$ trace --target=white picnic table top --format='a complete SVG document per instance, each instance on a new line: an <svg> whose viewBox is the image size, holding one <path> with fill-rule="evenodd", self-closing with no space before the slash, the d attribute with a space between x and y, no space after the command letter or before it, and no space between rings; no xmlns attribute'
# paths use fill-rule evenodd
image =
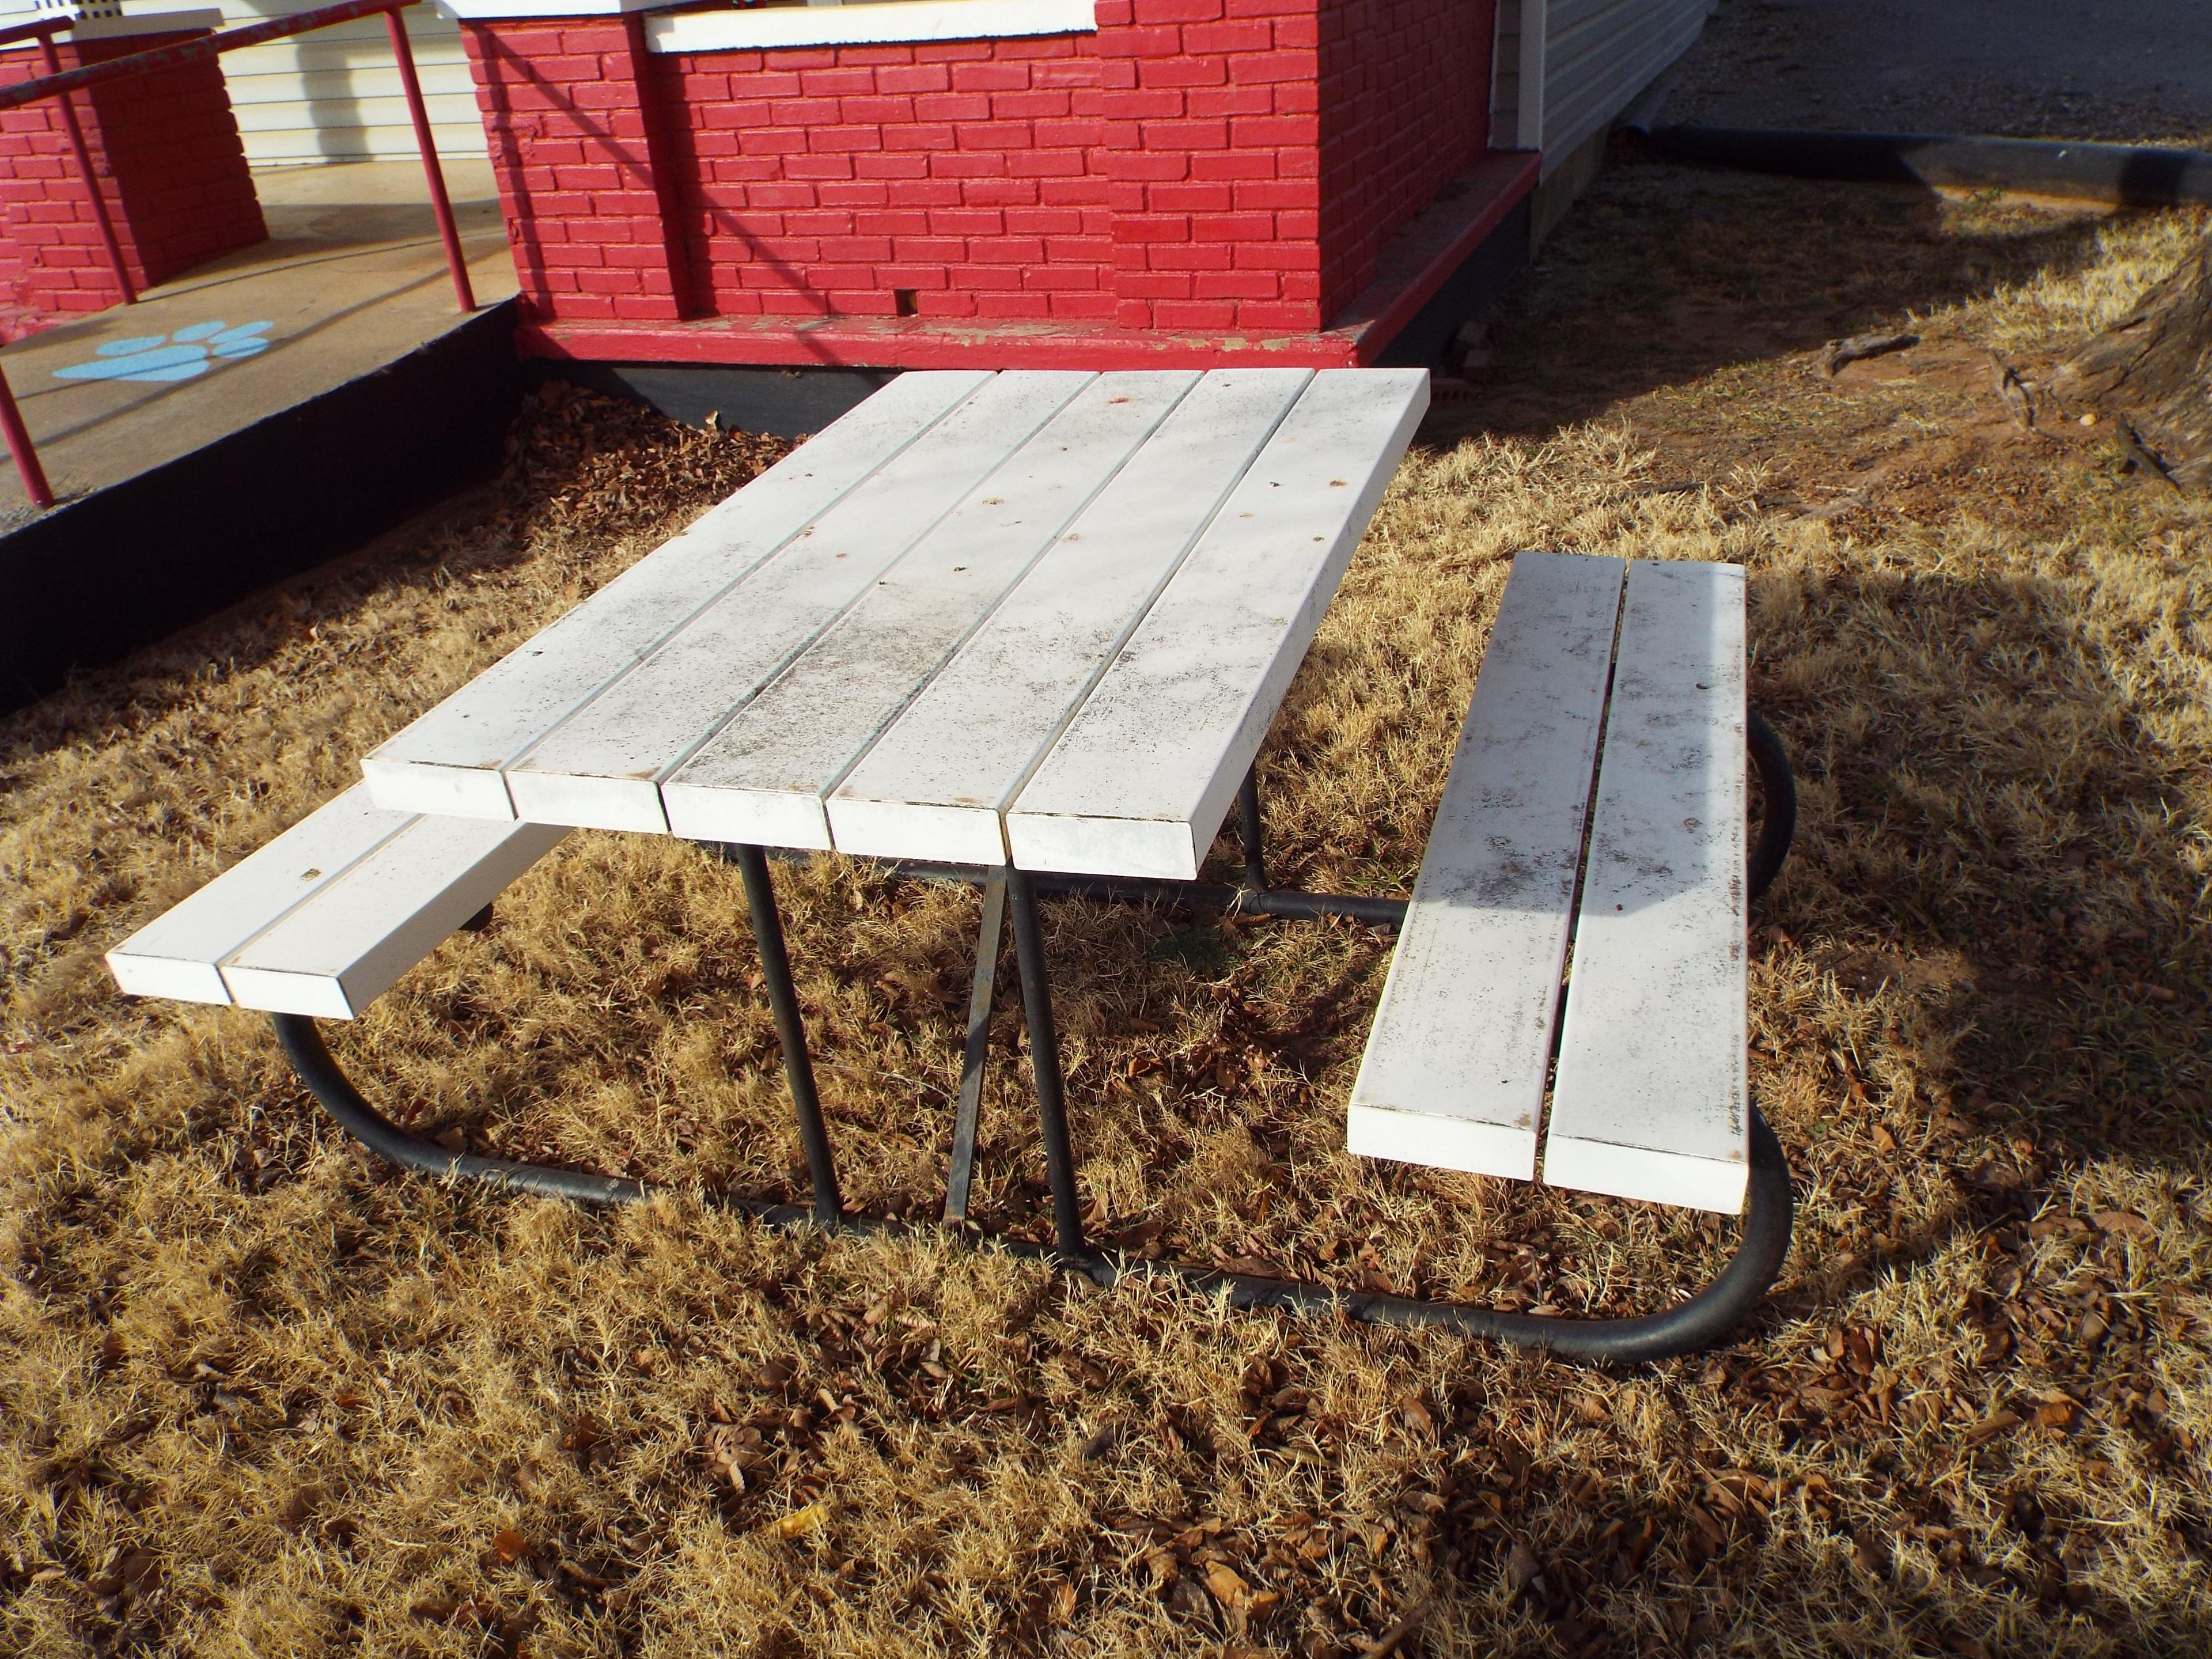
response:
<svg viewBox="0 0 2212 1659"><path fill-rule="evenodd" d="M928 372L905 374L375 750L362 767L377 805L419 812L674 834L689 838L1103 876L1194 878L1428 400L1425 370L1236 368L1210 372Z"/></svg>

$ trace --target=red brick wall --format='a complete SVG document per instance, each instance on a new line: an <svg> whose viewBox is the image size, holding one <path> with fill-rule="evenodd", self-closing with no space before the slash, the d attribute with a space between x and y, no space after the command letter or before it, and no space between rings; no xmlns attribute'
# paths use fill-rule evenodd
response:
<svg viewBox="0 0 2212 1659"><path fill-rule="evenodd" d="M1331 313L1352 299L1374 278L1376 257L1391 234L1433 198L1439 187L1471 167L1487 149L1495 0L1322 0L1320 59L1322 239L1326 250L1322 286Z"/></svg>
<svg viewBox="0 0 2212 1659"><path fill-rule="evenodd" d="M689 250L718 315L894 315L906 290L916 315L931 318L1110 319L1115 302L1106 183L1099 170L1099 63L1090 36L1057 36L1002 40L673 55L660 58L664 107L671 111Z"/></svg>
<svg viewBox="0 0 2212 1659"><path fill-rule="evenodd" d="M645 50L639 18L566 19L526 24L463 25L524 299L538 315L576 319L662 320L696 313L692 283L674 210L680 198L674 166L663 149L666 125L654 102L655 68Z"/></svg>
<svg viewBox="0 0 2212 1659"><path fill-rule="evenodd" d="M1100 54L1108 59L1107 137L1117 268L1117 321L1132 327L1310 330L1322 325L1328 311L1320 285L1316 0L1098 0Z"/></svg>
<svg viewBox="0 0 2212 1659"><path fill-rule="evenodd" d="M133 281L140 289L163 282L219 254L264 240L266 232L217 63L209 60L100 85L75 95L78 118ZM52 314L88 313L119 302L82 181L70 155L57 101L47 100L0 113L0 285L10 303ZM108 60L192 37L180 32L60 46L57 52L64 69ZM34 49L0 54L0 85L34 78L43 68Z"/></svg>
<svg viewBox="0 0 2212 1659"><path fill-rule="evenodd" d="M1097 33L979 41L647 56L638 21L470 24L465 32L526 299L541 319L571 321L696 316L917 315L926 319L1111 321L1131 328L1315 330L1370 277L1382 240L1484 149L1492 0L1098 0Z"/></svg>

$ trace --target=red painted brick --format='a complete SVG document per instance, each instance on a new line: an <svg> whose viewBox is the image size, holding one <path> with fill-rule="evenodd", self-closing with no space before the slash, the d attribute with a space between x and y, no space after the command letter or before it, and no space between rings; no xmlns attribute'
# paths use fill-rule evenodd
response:
<svg viewBox="0 0 2212 1659"><path fill-rule="evenodd" d="M1224 16L1223 0L1134 0L1134 22L1140 27L1159 25L1210 22Z"/></svg>
<svg viewBox="0 0 2212 1659"><path fill-rule="evenodd" d="M1224 84L1230 78L1228 62L1218 56L1185 55L1139 62L1139 85L1142 88L1176 88L1209 87Z"/></svg>
<svg viewBox="0 0 2212 1659"><path fill-rule="evenodd" d="M1225 271L1201 271L1196 276L1195 296L1200 299L1276 300L1279 295L1279 281L1273 273L1263 270L1231 270Z"/></svg>
<svg viewBox="0 0 2212 1659"><path fill-rule="evenodd" d="M1237 319L1240 326L1256 330L1271 328L1291 331L1306 331L1323 326L1324 319L1319 308L1313 304L1283 301L1273 302L1245 301L1237 302Z"/></svg>
<svg viewBox="0 0 2212 1659"><path fill-rule="evenodd" d="M1223 329L1233 326L1237 313L1234 304L1227 301L1160 301L1151 307L1156 326L1171 329Z"/></svg>
<svg viewBox="0 0 2212 1659"><path fill-rule="evenodd" d="M951 74L949 66L940 64L908 64L900 67L880 69L876 71L877 88L880 93L917 94L945 92L951 88Z"/></svg>
<svg viewBox="0 0 2212 1659"><path fill-rule="evenodd" d="M1192 89L1187 95L1187 112L1194 118L1266 114L1278 112L1279 106L1276 94L1281 89L1265 87L1219 87Z"/></svg>
<svg viewBox="0 0 2212 1659"><path fill-rule="evenodd" d="M1058 319L1105 322L1113 321L1119 302L1115 295L1104 293L1055 292L1048 295L1050 317Z"/></svg>
<svg viewBox="0 0 2212 1659"><path fill-rule="evenodd" d="M986 293L978 296L976 315L980 318L1018 319L1024 318L1042 319L1050 313L1048 297L1042 294L1016 293Z"/></svg>

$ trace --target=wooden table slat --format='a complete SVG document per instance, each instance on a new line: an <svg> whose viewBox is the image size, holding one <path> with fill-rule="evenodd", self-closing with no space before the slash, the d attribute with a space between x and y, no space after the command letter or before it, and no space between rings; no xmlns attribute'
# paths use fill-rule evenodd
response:
<svg viewBox="0 0 2212 1659"><path fill-rule="evenodd" d="M878 392L630 569L383 744L362 765L377 805L397 810L504 818L516 816L501 772L535 741L635 664L711 603L993 380L981 370L907 374Z"/></svg>
<svg viewBox="0 0 2212 1659"><path fill-rule="evenodd" d="M997 376L841 499L636 665L536 743L505 771L508 791L520 816L541 821L650 832L666 832L659 786L871 587L903 553L970 495L985 494L988 477L1095 377L1079 372Z"/></svg>
<svg viewBox="0 0 2212 1659"><path fill-rule="evenodd" d="M885 572L781 674L664 783L661 794L672 832L689 838L824 850L832 845L823 799L936 671L1031 568L1200 380L1191 370L1102 374ZM994 720L972 727L968 741L979 750L999 750L1006 738Z"/></svg>
<svg viewBox="0 0 2212 1659"><path fill-rule="evenodd" d="M858 854L993 865L1007 860L1002 813L1312 376L1307 369L1222 369L1207 374L860 761L829 801L830 823L838 848Z"/></svg>
<svg viewBox="0 0 2212 1659"><path fill-rule="evenodd" d="M1550 1184L1733 1213L1741 1209L1748 1174L1744 575L1740 567L1702 562L1632 561L1629 574L1545 1152L1542 1179Z"/></svg>
<svg viewBox="0 0 2212 1659"><path fill-rule="evenodd" d="M1031 869L1170 878L1194 878L1428 402L1425 369L1319 372L1019 795L1006 820L1014 863Z"/></svg>

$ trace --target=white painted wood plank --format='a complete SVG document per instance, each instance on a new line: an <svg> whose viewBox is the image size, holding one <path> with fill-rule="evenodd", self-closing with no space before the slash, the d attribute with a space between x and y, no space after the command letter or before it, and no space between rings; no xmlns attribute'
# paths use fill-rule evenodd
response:
<svg viewBox="0 0 2212 1659"><path fill-rule="evenodd" d="M558 827L451 817L415 817L374 852L284 914L224 960L221 973L233 1000L241 1006L331 1018L350 1018L527 870L568 832Z"/></svg>
<svg viewBox="0 0 2212 1659"><path fill-rule="evenodd" d="M1542 1178L1554 1185L1735 1213L1742 1208L1748 1174L1744 579L1740 568L1705 562L1631 562L1546 1147Z"/></svg>
<svg viewBox="0 0 2212 1659"><path fill-rule="evenodd" d="M1072 373L1004 373L985 386L676 632L629 672L607 687L505 769L508 791L519 815L539 821L650 832L668 830L659 787L886 573L902 554L963 501L995 494L993 474L1095 377Z"/></svg>
<svg viewBox="0 0 2212 1659"><path fill-rule="evenodd" d="M404 828L411 815L376 807L365 787L356 784L151 921L108 952L106 960L120 988L128 994L219 1004L233 1000L216 964L291 908L335 881Z"/></svg>
<svg viewBox="0 0 2212 1659"><path fill-rule="evenodd" d="M1514 562L1350 1102L1347 1145L1356 1153L1524 1180L1534 1178L1539 1130L1625 567L1620 560L1524 551Z"/></svg>
<svg viewBox="0 0 2212 1659"><path fill-rule="evenodd" d="M1193 878L1428 401L1425 369L1322 370L1313 380L1020 794L1005 820L1014 863L1030 869L1172 878Z"/></svg>
<svg viewBox="0 0 2212 1659"><path fill-rule="evenodd" d="M905 374L853 410L580 605L391 738L364 760L363 769L378 804L404 810L508 818L515 815L501 769L728 590L990 380L983 371Z"/></svg>
<svg viewBox="0 0 2212 1659"><path fill-rule="evenodd" d="M696 839L820 848L832 845L823 799L867 748L1118 471L1200 378L1195 371L1102 374L991 475L986 486L945 517L662 787L662 796L672 832ZM970 729L967 742L979 751L1000 747L1002 736L988 720Z"/></svg>
<svg viewBox="0 0 2212 1659"><path fill-rule="evenodd" d="M857 854L998 866L1007 861L1000 810L1008 804L1311 377L1306 369L1232 368L1208 373L860 761L829 800L830 823L837 848Z"/></svg>

